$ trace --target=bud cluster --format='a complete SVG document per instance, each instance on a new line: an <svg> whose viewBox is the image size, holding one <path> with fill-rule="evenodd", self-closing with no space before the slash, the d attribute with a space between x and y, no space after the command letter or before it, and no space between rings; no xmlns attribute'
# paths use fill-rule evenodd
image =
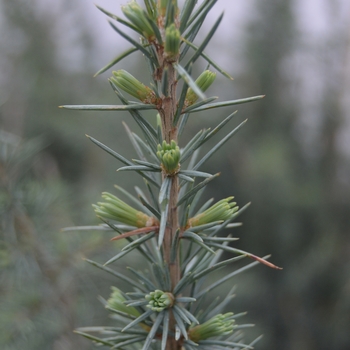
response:
<svg viewBox="0 0 350 350"><path fill-rule="evenodd" d="M219 314L213 317L209 320L202 324L196 326L190 329L188 333L189 339L196 343L202 340L204 340L212 337L219 336L227 335L233 332L234 324L234 319L232 319L233 313L232 312L224 314Z"/></svg>
<svg viewBox="0 0 350 350"><path fill-rule="evenodd" d="M203 212L193 217L188 220L188 225L186 226L193 227L198 226L206 224L217 221L224 221L230 218L239 208L236 202L230 202L234 197L233 196L223 199L218 202Z"/></svg>
<svg viewBox="0 0 350 350"><path fill-rule="evenodd" d="M163 169L168 175L172 175L176 173L179 169L180 165L179 164L181 154L179 148L174 140L173 139L169 145L165 140L164 140L162 144L158 144L157 149L157 156L159 159L161 163Z"/></svg>
<svg viewBox="0 0 350 350"><path fill-rule="evenodd" d="M103 192L101 197L107 201L105 202L98 202L97 205L93 205L95 212L97 216L103 219L111 220L115 220L128 225L139 227L149 227L158 224L157 220L153 217L148 216L144 213L133 208L121 200L117 197L107 192Z"/></svg>
<svg viewBox="0 0 350 350"><path fill-rule="evenodd" d="M129 73L122 69L123 70L113 71L113 75L110 79L115 85L124 91L142 101L142 102L151 104L156 102L156 98L155 94L152 89L146 86Z"/></svg>
<svg viewBox="0 0 350 350"><path fill-rule="evenodd" d="M205 92L211 85L214 81L216 77L216 73L209 70L204 70L206 71L202 72L195 82L202 92ZM196 93L190 88L189 88L187 93L186 95L185 106L189 106L195 103L198 99L198 97Z"/></svg>
<svg viewBox="0 0 350 350"><path fill-rule="evenodd" d="M170 307L173 305L174 299L173 295L170 293L164 292L160 290L156 290L153 292L151 292L145 296L145 299L149 301L148 305L146 306L149 308L153 311L160 312L165 309Z"/></svg>

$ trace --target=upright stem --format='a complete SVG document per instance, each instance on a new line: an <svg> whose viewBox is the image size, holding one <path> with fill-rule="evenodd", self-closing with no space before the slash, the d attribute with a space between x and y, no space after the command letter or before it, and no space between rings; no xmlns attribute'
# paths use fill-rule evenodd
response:
<svg viewBox="0 0 350 350"><path fill-rule="evenodd" d="M178 252L177 251L175 259L171 262L171 250L177 230L179 226L178 219L178 211L177 207L179 187L177 175L173 175L172 179L169 202L169 206L166 229L162 247L165 261L169 268L171 283L171 292L180 280L180 264ZM162 99L162 107L159 112L161 116L163 137L166 142L169 143L173 140L177 143L177 128L173 126L173 122L176 110L177 101L176 96L176 88L177 82L176 77L176 73L171 63L164 62L168 70L168 95ZM166 350L177 350L181 349L179 342L175 340L172 335L168 340ZM173 316L171 313L170 322L170 328L173 333L175 330L175 321ZM164 173L162 177L166 176Z"/></svg>
<svg viewBox="0 0 350 350"><path fill-rule="evenodd" d="M162 81L164 71L167 70L167 91L166 96L162 96L161 101L161 105L158 110L161 118L163 138L169 145L173 139L177 144L177 127L173 124L177 106L176 87L177 87L176 72L173 66L173 62L177 61L178 57L170 61L166 56L163 46L157 46L157 52L159 67L155 73L154 78L160 82ZM176 232L179 226L177 204L178 200L179 184L176 173L172 178L170 193L168 214L167 217L165 233L162 245L163 257L169 269L171 284L171 293L180 280L180 264L178 250L175 255L175 258L171 256L171 248L174 243ZM166 350L181 350L180 342L174 338L176 322L170 308L170 319L169 328L172 334L168 338ZM165 41L165 19L166 13L163 0L158 0L158 24L164 43ZM164 171L163 176L163 181L167 175ZM178 18L175 18L175 22L178 26ZM175 17L179 16L176 13Z"/></svg>

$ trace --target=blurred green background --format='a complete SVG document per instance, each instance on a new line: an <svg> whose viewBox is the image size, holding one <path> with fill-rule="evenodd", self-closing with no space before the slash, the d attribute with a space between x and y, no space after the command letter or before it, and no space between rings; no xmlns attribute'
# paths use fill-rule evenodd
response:
<svg viewBox="0 0 350 350"><path fill-rule="evenodd" d="M259 255L272 254L272 261L285 269L277 271L260 266L230 282L238 286L236 298L231 306L234 312L250 311L243 321L257 325L246 333L248 338L265 334L257 349L310 350L348 350L350 346L350 69L350 3L346 0L324 0L303 2L299 0L244 0L238 1L219 1L207 23L212 23L223 8L227 12L224 22L207 51L235 77L233 83L218 75L217 84L208 91L222 100L265 94L265 100L240 106L235 122L249 118L247 125L225 147L221 153L206 164L204 171L221 172L220 180L210 184L205 200L211 197L218 199L233 194L241 206L250 201L252 205L239 220L245 224L234 233L241 238L237 247ZM62 104L114 104L118 103L107 81L110 71L97 78L91 78L97 70L129 46L111 30L100 12L88 1L0 0L0 216L0 348L7 350L30 350L47 349L60 350L93 349L92 344L71 332L75 327L110 324L107 313L97 299L98 295L109 296L111 284L123 287L109 276L84 262L83 256L103 263L119 248L101 233L69 233L59 231L64 226L98 224L90 204L99 201L101 190L113 191L114 183L129 189L142 184L137 176L114 172L120 164L88 141L84 134L90 135L129 157L134 156L121 123L125 120L133 130L137 129L127 114L64 111L56 107ZM214 113L194 114L190 121L183 142L200 128L215 125L233 110L228 108ZM141 57L135 55L115 67L127 69L146 83L146 67ZM100 0L98 4L117 14L123 1ZM122 271L133 256L112 267ZM201 60L197 73L206 66Z"/></svg>

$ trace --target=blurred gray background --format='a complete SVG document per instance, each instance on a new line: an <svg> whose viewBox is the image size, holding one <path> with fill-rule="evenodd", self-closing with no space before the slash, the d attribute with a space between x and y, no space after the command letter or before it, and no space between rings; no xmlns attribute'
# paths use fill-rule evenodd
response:
<svg viewBox="0 0 350 350"><path fill-rule="evenodd" d="M241 106L232 126L247 118L249 123L225 146L220 156L210 159L203 171L221 172L220 180L212 182L203 201L213 196L217 200L232 194L241 206L250 201L252 205L239 219L245 224L234 232L240 238L237 247L261 256L272 253L271 261L285 269L278 271L260 266L231 281L225 288L237 283L237 296L230 307L235 313L249 311L241 322L255 323L256 327L245 332L248 339L265 334L256 349L311 350L350 350L350 126L350 2L346 0L251 0L227 1L219 0L202 31L202 38L223 9L226 13L222 25L207 50L236 80L230 81L218 75L216 82L207 94L220 96L220 100L266 94L264 100ZM99 233L67 233L59 230L66 226L98 224L90 204L99 201L101 191L112 191L115 183L131 191L134 185L142 185L140 177L114 172L121 164L88 141L86 133L129 157L134 156L122 125L123 120L134 130L138 131L128 114L65 111L56 107L63 104L119 104L107 81L111 70L94 79L92 74L130 46L109 27L104 15L96 9L92 1L80 0L0 0L0 216L0 348L7 350L31 350L46 349L61 350L92 349L94 345L71 332L75 327L113 324L96 296L108 297L111 285L123 286L109 276L84 262L83 256L103 263L119 249L117 244L109 244L109 237ZM183 143L200 128L216 125L234 109L226 108L214 113L194 114L190 119ZM114 67L126 69L147 83L146 65L137 53ZM98 4L119 15L121 0L98 0ZM131 257L112 267L123 272ZM200 60L195 75L207 66Z"/></svg>

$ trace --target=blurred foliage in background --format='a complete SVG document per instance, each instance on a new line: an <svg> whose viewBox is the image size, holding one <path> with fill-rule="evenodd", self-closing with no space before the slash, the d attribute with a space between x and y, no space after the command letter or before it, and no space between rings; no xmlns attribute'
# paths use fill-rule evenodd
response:
<svg viewBox="0 0 350 350"><path fill-rule="evenodd" d="M241 246L259 255L272 253L274 262L285 268L281 273L260 267L239 278L235 312L249 310L248 321L257 323L253 333L265 335L257 349L312 350L349 350L350 298L350 145L344 142L344 130L349 131L350 51L349 16L344 20L343 1L322 0L332 24L320 41L302 31L298 0L257 0L252 2L252 9L239 44L239 55L235 43L221 47L220 56L240 58L241 68L234 64L227 69L236 78L232 84L223 80L217 95L230 99L250 95L267 94L262 102L240 107L238 118L250 117L247 125L226 148L225 168L221 167L221 180L210 187L212 196L218 199L227 195L222 183L242 202L252 201L252 205L242 218L244 225L239 231ZM84 114L59 110L57 105L83 103L114 104L115 98L105 79L93 79L97 47L89 19L79 2L61 1L49 8L44 1L0 0L0 195L0 348L7 350L51 349L55 350L92 349L91 344L72 333L75 327L109 323L107 316L95 301L98 295L109 296L111 277L101 278L92 267L82 261L83 256L99 261L117 247L101 234L64 233L59 230L66 226L97 223L90 204L97 201L101 191L121 182L128 190L138 181L128 175L114 173L118 164L90 144L83 134L90 134L115 149L131 149L120 123L127 115L101 117L98 113ZM206 111L197 121L210 126L213 117ZM209 172L224 162L214 159L207 167ZM64 33L57 23L57 18L64 19ZM227 114L215 115L214 125ZM101 66L113 58L102 56ZM62 46L70 48L68 53L62 54ZM145 68L140 60L140 77Z"/></svg>

